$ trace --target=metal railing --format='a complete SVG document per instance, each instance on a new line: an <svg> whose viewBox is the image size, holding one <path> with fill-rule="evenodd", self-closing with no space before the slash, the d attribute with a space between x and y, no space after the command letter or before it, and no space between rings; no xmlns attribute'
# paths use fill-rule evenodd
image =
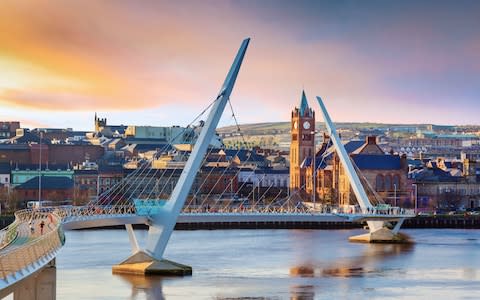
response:
<svg viewBox="0 0 480 300"><path fill-rule="evenodd" d="M9 247L5 247L0 254L0 278L6 280L10 276L16 278L19 271L24 270L29 266L31 270L35 270L35 266L41 260L50 256L60 249L64 245L65 239L61 225L61 218L57 215L51 212L33 211L29 209L15 213L16 218L15 220L17 229L23 227L29 232L29 223L31 222L48 220L50 226L45 226L45 233L41 234L37 236L32 234L26 236L26 242L16 245L9 243ZM29 271L19 274L24 276ZM20 230L16 231L20 234Z"/></svg>

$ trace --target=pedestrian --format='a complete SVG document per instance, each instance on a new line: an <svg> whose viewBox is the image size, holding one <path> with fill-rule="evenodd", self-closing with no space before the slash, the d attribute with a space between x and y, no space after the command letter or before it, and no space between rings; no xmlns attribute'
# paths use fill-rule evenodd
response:
<svg viewBox="0 0 480 300"><path fill-rule="evenodd" d="M42 235L43 235L43 231L45 224L46 223L42 220L40 224L41 234Z"/></svg>

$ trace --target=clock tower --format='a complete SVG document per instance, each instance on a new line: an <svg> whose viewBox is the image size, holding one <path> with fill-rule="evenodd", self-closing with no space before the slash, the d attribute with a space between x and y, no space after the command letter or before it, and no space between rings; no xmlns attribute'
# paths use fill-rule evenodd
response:
<svg viewBox="0 0 480 300"><path fill-rule="evenodd" d="M315 113L308 105L307 99L304 91L302 91L300 106L293 109L291 116L291 135L290 158L290 190L305 190L305 185L306 181L305 176L305 169L302 164L305 159L313 159L313 155L315 155Z"/></svg>

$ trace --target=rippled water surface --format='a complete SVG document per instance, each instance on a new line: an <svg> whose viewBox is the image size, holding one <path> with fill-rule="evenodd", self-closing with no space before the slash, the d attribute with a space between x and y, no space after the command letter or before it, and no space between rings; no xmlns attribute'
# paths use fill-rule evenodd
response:
<svg viewBox="0 0 480 300"><path fill-rule="evenodd" d="M67 244L57 257L57 299L216 299L229 298L290 299L401 299L478 299L478 289L480 285L480 230L427 230L403 230L416 241L414 245L394 245L349 243L347 237L364 232L359 230L225 230L203 231L175 231L167 249L166 258L193 266L193 276L181 278L170 278L111 275L111 266L124 260L130 253L127 233L123 230L92 230L67 232ZM136 231L140 240L146 238L146 231Z"/></svg>

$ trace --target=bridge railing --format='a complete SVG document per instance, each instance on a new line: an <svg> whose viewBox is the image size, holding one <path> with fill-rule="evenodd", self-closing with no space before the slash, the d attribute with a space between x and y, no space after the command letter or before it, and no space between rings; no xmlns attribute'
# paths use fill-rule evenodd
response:
<svg viewBox="0 0 480 300"><path fill-rule="evenodd" d="M415 209L407 209L399 207L395 207L379 208L376 207L363 209L359 207L347 207L343 208L335 208L334 213L342 214L363 215L388 215L403 216L401 215L410 216L415 215Z"/></svg>
<svg viewBox="0 0 480 300"><path fill-rule="evenodd" d="M65 208L54 208L53 211L56 214L63 220L67 221L71 218L80 217L84 217L99 216L103 215L107 216L114 215L129 215L137 213L135 207L132 203L132 205L120 205L98 206L91 205L85 206L76 206Z"/></svg>
<svg viewBox="0 0 480 300"><path fill-rule="evenodd" d="M2 249L11 243L17 236L17 232L18 222L14 221L14 222L2 230L0 234L1 238L0 243L0 249Z"/></svg>
<svg viewBox="0 0 480 300"><path fill-rule="evenodd" d="M33 211L30 209L20 211L15 214L18 226L28 226L27 224L33 220L49 220L53 227L47 227L46 232L37 237L32 239L25 243L14 247L4 249L0 254L0 278L5 280L10 276L16 277L17 272L30 266L34 266L40 261L57 251L63 246L65 239L61 226L61 218L53 213L49 212Z"/></svg>
<svg viewBox="0 0 480 300"><path fill-rule="evenodd" d="M29 218L30 212L29 214L29 210L23 210L15 212L15 218L14 222L0 231L0 249L2 249L7 246L13 241L14 241L18 234L18 227L20 223L25 221Z"/></svg>

